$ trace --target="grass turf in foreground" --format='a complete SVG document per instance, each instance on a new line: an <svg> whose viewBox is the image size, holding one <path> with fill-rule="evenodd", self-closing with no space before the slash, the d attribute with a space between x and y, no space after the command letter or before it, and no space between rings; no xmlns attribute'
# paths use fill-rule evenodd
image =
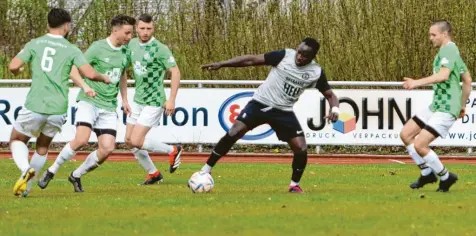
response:
<svg viewBox="0 0 476 236"><path fill-rule="evenodd" d="M225 234L288 234L303 233L315 235L468 235L474 235L476 218L474 202L476 191L476 178L473 174L476 169L474 165L448 165L449 169L460 175L460 181L447 193L436 193L436 183L420 190L411 190L408 186L418 175L418 169L412 165L391 164L387 165L309 165L302 180L304 195L286 193L291 169L289 165L275 164L219 164L212 172L216 183L214 191L208 194L193 194L186 186L187 178L202 166L197 164L185 164L174 174L165 173L165 184L149 186L137 186L145 175L137 163L106 163L95 171L83 177L84 193L74 193L71 185L66 179L68 175L79 163L69 162L62 168L46 190L41 190L35 186L34 190L26 200L14 197L11 189L19 173L12 160L0 160L0 167L3 171L0 181L0 235L100 235Z"/></svg>

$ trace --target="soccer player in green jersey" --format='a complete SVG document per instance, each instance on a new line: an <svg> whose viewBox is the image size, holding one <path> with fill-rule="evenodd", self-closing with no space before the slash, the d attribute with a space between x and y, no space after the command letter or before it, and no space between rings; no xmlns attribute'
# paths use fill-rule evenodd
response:
<svg viewBox="0 0 476 236"><path fill-rule="evenodd" d="M28 43L10 63L9 68L13 74L17 74L22 70L24 63L29 63L32 73L32 84L26 99L25 106L19 113L14 125L10 140L10 147L14 161L22 173L20 178L16 183L13 190L15 195L27 196L31 186L31 179L40 171L46 161L49 146L54 137L61 129L66 120L68 105L69 80L72 67L76 66L82 74L91 79L108 82L108 76L99 74L88 64L80 50L64 38L70 29L71 16L65 9L54 8L48 14L48 34L32 40ZM36 137L36 150L29 164L28 159L29 151L26 145L32 137ZM81 78L77 79L73 78L74 82L83 88L83 93L93 97L94 93L89 86L85 85Z"/></svg>
<svg viewBox="0 0 476 236"><path fill-rule="evenodd" d="M59 154L52 166L47 169L38 182L39 188L46 188L48 184L57 172L61 165L72 158L80 148L88 144L92 131L94 131L98 139L98 150L90 153L85 161L75 170L70 175L68 179L73 185L75 192L83 192L80 178L85 174L95 169L106 160L115 148L118 117L116 110L118 105L117 96L120 90L123 101L124 112L128 115L130 109L127 100L127 77L125 71L129 64L129 51L126 46L132 37L133 29L135 22L135 18L125 15L118 15L111 20L112 31L108 38L96 41L89 47L85 54L86 58L96 70L109 75L111 83L107 85L93 81L86 80L86 83L96 91L96 95L94 98L88 97L83 93L79 93L75 120L76 126L76 133L75 138L66 145Z"/></svg>
<svg viewBox="0 0 476 236"><path fill-rule="evenodd" d="M403 142L412 158L421 170L421 174L417 181L409 185L413 189L420 188L429 183L433 183L437 181L436 173L440 178L438 192L447 192L450 188L458 179L457 175L448 171L441 162L435 152L429 148L430 143L440 136L444 138L455 121L464 115L466 102L469 97L471 89L471 77L462 59L458 48L455 43L451 41L452 35L452 27L450 23L444 20L439 20L432 23L429 31L430 39L435 47L440 48L433 62L433 75L417 80L406 78L403 87L406 89L412 89L431 84L434 91L433 100L430 106L417 113L414 117L407 122L403 128L400 135ZM459 86L462 79L463 87Z"/></svg>
<svg viewBox="0 0 476 236"><path fill-rule="evenodd" d="M179 145L173 146L165 144L151 137L146 136L152 127L156 127L159 123L165 107L165 115L171 115L175 109L175 101L180 83L180 71L172 54L168 47L153 37L154 29L151 15L144 14L138 18L136 28L137 38L132 39L128 46L131 51L131 61L133 68L135 82L135 93L134 100L130 103L131 107L131 114L127 119L126 136L125 140L140 164L148 174L143 184L147 185L163 181L163 175L157 170L147 151L169 153L170 173L172 173L180 166L180 156L183 148ZM167 72L171 74L171 93L167 101L164 89L164 79Z"/></svg>

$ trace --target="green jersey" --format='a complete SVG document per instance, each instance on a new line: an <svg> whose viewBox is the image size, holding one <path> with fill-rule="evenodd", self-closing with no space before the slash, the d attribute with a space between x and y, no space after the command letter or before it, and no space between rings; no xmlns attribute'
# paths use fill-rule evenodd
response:
<svg viewBox="0 0 476 236"><path fill-rule="evenodd" d="M133 65L135 84L136 91L135 92L134 100L137 104L161 107L165 102L166 98L164 88L164 80L167 70L172 67L176 66L175 60L171 52L168 47L157 40L153 37L148 43L140 43L139 38L133 38L129 44L129 48L131 51L131 62Z"/></svg>
<svg viewBox="0 0 476 236"><path fill-rule="evenodd" d="M32 74L32 82L30 90L26 98L25 107L30 110L37 113L49 115L57 115L66 114L68 107L69 81L71 68L74 65L79 68L87 63L79 48L72 44L63 37L59 35L46 34L29 42L25 46L16 57L26 63L30 63Z"/></svg>
<svg viewBox="0 0 476 236"><path fill-rule="evenodd" d="M89 85L96 93L96 97L88 97L82 90L78 95L77 101L86 101L100 108L110 111L116 111L117 105L117 97L119 90L119 83L123 73L129 64L129 50L125 47L114 47L108 39L104 39L95 42L89 47L85 54L87 61L92 65L94 69L100 73L108 75L112 83L108 84L98 81L94 81L86 79L85 83Z"/></svg>
<svg viewBox="0 0 476 236"><path fill-rule="evenodd" d="M466 66L462 59L458 48L452 41L445 46L441 47L433 62L433 73L438 73L443 66L451 70L449 78L445 81L439 83L433 84L433 88L434 92L433 101L430 108L433 112L443 112L452 114L456 118L458 117L462 106L462 90L460 84L461 78L461 74L467 71Z"/></svg>

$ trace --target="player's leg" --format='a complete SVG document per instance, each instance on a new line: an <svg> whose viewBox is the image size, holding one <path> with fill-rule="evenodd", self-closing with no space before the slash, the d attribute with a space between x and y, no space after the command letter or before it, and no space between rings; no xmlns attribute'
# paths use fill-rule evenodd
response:
<svg viewBox="0 0 476 236"><path fill-rule="evenodd" d="M30 161L30 165L33 169L34 167L35 173L39 174L44 165L45 165L47 158L48 151L51 143L54 137L57 132L51 133L47 135L48 134L41 133L36 142L36 150L32 157ZM22 197L27 197L31 190L33 183L34 179L30 179L32 180L29 180L27 186L26 191L22 193ZM51 135L52 137L49 136Z"/></svg>
<svg viewBox="0 0 476 236"><path fill-rule="evenodd" d="M203 172L210 173L212 169L222 156L226 155L233 145L249 131L260 125L264 123L261 115L265 112L261 110L266 108L266 106L253 100L252 99L245 107L241 112L237 118L235 122L230 129L218 142L215 146L210 155L206 163L201 170Z"/></svg>
<svg viewBox="0 0 476 236"><path fill-rule="evenodd" d="M17 196L22 194L26 190L27 186L27 182L35 176L35 172L34 168L30 167L29 160L28 162L29 151L27 144L31 137L37 137L46 121L46 116L32 112L25 108L20 110L20 111L13 127L11 135L9 144L13 159L17 166L21 172L20 178L16 182L13 189L13 193Z"/></svg>
<svg viewBox="0 0 476 236"><path fill-rule="evenodd" d="M414 143L417 153L424 158L427 164L432 170L435 173L440 177L439 187L436 191L443 192L447 192L452 185L458 180L458 176L455 174L448 171L444 166L439 159L438 155L429 147L430 143L440 136L445 138L450 128L456 120L452 115L448 113L437 112L432 115L424 129L423 129L415 139Z"/></svg>
<svg viewBox="0 0 476 236"><path fill-rule="evenodd" d="M163 113L163 108L159 107L148 106L144 106L141 110L140 114L137 120L131 136L131 143L134 148L145 150L152 152L160 152L169 154L169 163L170 165L169 172L172 173L178 168L181 163L180 158L183 149L181 145L176 145L174 146L166 144L150 136L146 136L152 127L156 127L159 123ZM147 157L147 161L151 162L150 157ZM156 174L158 172L153 172Z"/></svg>
<svg viewBox="0 0 476 236"><path fill-rule="evenodd" d="M131 109L131 115L127 117L126 136L125 140L128 147L131 148L131 151L134 155L136 159L143 169L147 172L147 176L142 184L146 185L161 182L163 178L162 174L157 169L153 163L151 159L147 150L140 149L132 145L132 134L144 107L144 106L139 105L134 102L130 103ZM144 133L144 137L147 134L148 130Z"/></svg>
<svg viewBox="0 0 476 236"><path fill-rule="evenodd" d="M75 170L71 173L68 179L73 185L75 192L83 192L83 190L80 178L84 175L94 170L104 163L115 148L116 143L117 125L117 121L118 117L116 113L99 109L99 115L95 124L93 127L98 139L98 150L92 152L88 156L84 162Z"/></svg>
<svg viewBox="0 0 476 236"><path fill-rule="evenodd" d="M70 142L66 144L60 152L53 164L45 171L38 181L38 186L43 189L47 187L47 186L59 169L61 165L70 160L75 156L77 151L81 148L87 145L91 134L92 128L98 115L97 110L92 104L82 101L78 103L76 114L76 119L75 123L76 127L76 133L74 138Z"/></svg>
<svg viewBox="0 0 476 236"><path fill-rule="evenodd" d="M400 137L403 143L404 143L409 154L412 158L421 171L420 177L414 182L410 184L410 187L414 189L420 188L429 183L433 183L437 181L436 176L432 172L431 168L427 165L425 160L416 152L414 144L415 137L417 136L426 125L426 124L433 113L427 108L422 110L415 116L411 119L406 122L400 134Z"/></svg>
<svg viewBox="0 0 476 236"><path fill-rule="evenodd" d="M292 172L291 181L289 187L289 192L296 193L301 193L303 192L299 184L300 181L306 167L308 158L307 153L307 146L303 130L297 118L293 112L289 112L281 111L274 109L269 113L269 122L271 126L276 133L278 139L287 142L293 152Z"/></svg>

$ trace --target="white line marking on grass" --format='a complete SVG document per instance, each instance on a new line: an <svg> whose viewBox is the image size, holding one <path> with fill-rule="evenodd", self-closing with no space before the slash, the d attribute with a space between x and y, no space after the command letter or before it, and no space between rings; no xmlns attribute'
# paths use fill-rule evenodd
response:
<svg viewBox="0 0 476 236"><path fill-rule="evenodd" d="M401 164L406 164L406 163L398 160L390 159L388 159L392 162L393 162Z"/></svg>

